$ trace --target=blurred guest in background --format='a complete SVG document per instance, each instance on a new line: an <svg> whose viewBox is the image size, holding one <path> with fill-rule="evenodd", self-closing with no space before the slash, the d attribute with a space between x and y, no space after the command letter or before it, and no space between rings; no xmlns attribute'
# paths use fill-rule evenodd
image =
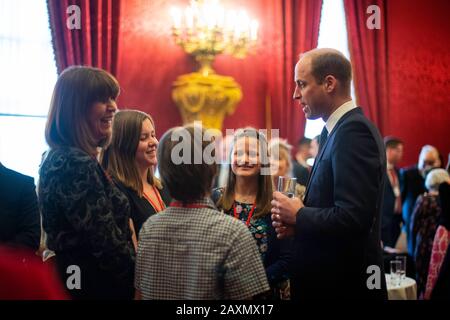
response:
<svg viewBox="0 0 450 320"><path fill-rule="evenodd" d="M269 144L269 148L270 160L274 185L274 190L277 190L278 180L279 176L289 177L293 177L292 171L292 167L291 152L292 146L288 144L287 140L281 139L272 139ZM303 199L304 193L307 186L299 184L297 181L295 189L295 196Z"/></svg>
<svg viewBox="0 0 450 320"><path fill-rule="evenodd" d="M407 240L407 250L409 255L413 256L414 252L413 239L410 232L411 228L411 216L418 196L426 191L424 183L426 175L431 169L440 167L441 163L438 150L434 147L430 145L424 145L421 150L417 166L410 167L400 170L401 192L401 198L403 202L402 207L402 211L404 227L404 232L406 232Z"/></svg>
<svg viewBox="0 0 450 320"><path fill-rule="evenodd" d="M313 159L315 159L317 156L319 149L319 145L320 135L316 135L311 141L310 148L310 154Z"/></svg>
<svg viewBox="0 0 450 320"><path fill-rule="evenodd" d="M431 255L430 265L428 271L428 275L425 294L425 299L430 299L437 280L441 271L446 272L442 267L446 255L450 244L450 178L447 181L440 184L439 189L439 200L441 208L441 213L433 243L433 247Z"/></svg>
<svg viewBox="0 0 450 320"><path fill-rule="evenodd" d="M307 161L310 166L312 171L312 166L314 165L314 161L318 154L319 150L319 145L320 135L316 135L311 141L310 148L310 156L311 156Z"/></svg>
<svg viewBox="0 0 450 320"><path fill-rule="evenodd" d="M21 174L7 168L0 163L0 245L25 247L35 251L39 248L40 235L41 231L40 224L40 216L35 186L33 178Z"/></svg>
<svg viewBox="0 0 450 320"><path fill-rule="evenodd" d="M384 245L389 247L394 248L399 237L401 229L402 217L401 189L399 177L399 171L397 166L401 161L403 154L403 144L401 140L395 137L386 137L384 140L386 150L387 170L387 175L384 190L384 197L381 221L381 239Z"/></svg>
<svg viewBox="0 0 450 320"><path fill-rule="evenodd" d="M300 139L297 145L297 151L295 155L292 168L293 172L293 176L297 178L297 182L302 185L306 185L307 183L311 167L306 161L311 157L310 150L311 139L305 137Z"/></svg>
<svg viewBox="0 0 450 320"><path fill-rule="evenodd" d="M307 138L308 137L303 137L298 141L297 146L297 150L294 158L294 162L301 165L309 170L310 168L306 161L311 156L310 153L310 149L311 139Z"/></svg>
<svg viewBox="0 0 450 320"><path fill-rule="evenodd" d="M443 299L450 300L450 243L447 247L445 255L439 268L440 257L439 255L435 258L432 253L432 264L430 268L434 267L434 269L438 274L436 281L433 288L433 280L430 284L432 292L431 295L431 299ZM447 240L450 242L449 236L450 228L450 183L444 183L440 185L439 192L439 196L440 198L442 211L438 229L443 226L447 231ZM450 155L449 153L446 169L450 175ZM437 234L435 238L435 242L432 247L435 247L436 237L438 237L438 241L442 238ZM439 249L441 252L442 244ZM428 288L428 280L427 282L427 290Z"/></svg>
<svg viewBox="0 0 450 320"><path fill-rule="evenodd" d="M442 209L439 202L439 186L450 179L448 172L443 169L433 169L428 174L425 181L425 185L428 191L418 197L411 219L412 220L411 229L411 235L413 239L414 253L414 257L416 265L416 276L418 293L418 297L422 297L424 293L428 275L429 264L435 236Z"/></svg>

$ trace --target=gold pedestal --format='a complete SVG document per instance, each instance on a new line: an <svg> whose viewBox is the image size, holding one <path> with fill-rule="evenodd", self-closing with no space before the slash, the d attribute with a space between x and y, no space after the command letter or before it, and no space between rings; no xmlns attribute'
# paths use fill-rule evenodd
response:
<svg viewBox="0 0 450 320"><path fill-rule="evenodd" d="M202 121L203 126L207 128L213 128L221 130L225 116L233 114L237 104L242 98L241 86L231 77L227 76L222 76L209 72L204 72L200 73L196 72L179 76L173 84L172 97L180 111L184 124L190 123L194 121Z"/></svg>

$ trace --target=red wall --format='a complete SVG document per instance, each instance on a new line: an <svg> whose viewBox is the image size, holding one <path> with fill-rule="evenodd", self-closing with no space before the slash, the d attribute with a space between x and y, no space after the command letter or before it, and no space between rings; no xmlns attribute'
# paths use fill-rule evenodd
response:
<svg viewBox="0 0 450 320"><path fill-rule="evenodd" d="M408 165L417 162L419 152L422 145L429 144L435 145L443 155L445 163L450 149L450 4L448 0L397 0L388 2L387 18L388 36L388 54L390 101L390 112L386 134L392 134L404 139L405 145L404 164Z"/></svg>

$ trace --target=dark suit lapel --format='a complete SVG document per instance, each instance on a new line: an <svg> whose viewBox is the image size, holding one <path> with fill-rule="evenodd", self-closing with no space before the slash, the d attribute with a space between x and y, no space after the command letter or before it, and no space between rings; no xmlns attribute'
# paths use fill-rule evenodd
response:
<svg viewBox="0 0 450 320"><path fill-rule="evenodd" d="M304 199L306 201L309 191L309 187L314 175L319 162L320 162L323 156L325 150L329 142L333 137L338 128L345 120L347 118L351 115L357 112L362 112L360 108L358 107L356 108L351 110L342 116L336 124L331 133L329 134L324 146L320 148L320 151L317 157L314 162L313 169L312 167L311 173L308 180L306 191Z"/></svg>

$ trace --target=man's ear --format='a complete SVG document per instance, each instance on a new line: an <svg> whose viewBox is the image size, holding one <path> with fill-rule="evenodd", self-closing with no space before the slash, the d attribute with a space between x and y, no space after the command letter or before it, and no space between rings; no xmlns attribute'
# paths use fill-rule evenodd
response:
<svg viewBox="0 0 450 320"><path fill-rule="evenodd" d="M334 92L332 91L336 90L337 84L337 80L334 76L330 75L327 75L324 80L323 83L325 87L325 90L329 93Z"/></svg>

